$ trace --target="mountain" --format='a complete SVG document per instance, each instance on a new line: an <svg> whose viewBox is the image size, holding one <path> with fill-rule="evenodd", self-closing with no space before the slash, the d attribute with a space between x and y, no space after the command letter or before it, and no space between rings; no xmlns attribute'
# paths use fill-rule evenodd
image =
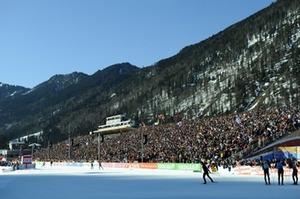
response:
<svg viewBox="0 0 300 199"><path fill-rule="evenodd" d="M53 95L61 90L68 88L71 85L76 83L87 76L86 74L74 72L74 73L67 75L56 75L51 78L47 81L38 85L34 89L30 89L19 86L3 85L0 88L0 111L1 115L0 126L1 131L7 129L15 124L23 118L29 117L35 107L33 106L38 102L48 98L49 96Z"/></svg>
<svg viewBox="0 0 300 199"><path fill-rule="evenodd" d="M300 80L298 76L300 68L300 20L300 0L278 0L266 8L233 25L203 41L183 48L179 53L169 58L163 59L151 66L139 68L128 63L115 64L97 72L90 76L78 73L68 76L55 76L31 90L19 90L21 94L14 97L9 97L8 92L0 94L0 148L5 145L4 140L8 140L40 131L44 132L41 138L44 142L50 140L59 141L67 138L69 132L74 136L88 133L99 125L104 124L106 116L123 113L139 122L143 121L147 124L153 124L156 120L158 115L165 114L167 122L172 122L174 114L179 114L181 119L192 119L201 109L204 117L212 117L236 112L249 111L256 109L266 109L284 106L298 106L300 97L299 90ZM68 84L63 83L66 78L70 80Z"/></svg>
<svg viewBox="0 0 300 199"><path fill-rule="evenodd" d="M10 94L16 91L16 89L4 92L1 91L1 96L6 96L0 98L0 134L9 140L40 131L48 131L53 133L57 128L57 117L61 120L67 119L68 124L71 116L87 106L97 106L98 102L94 104L93 100L98 97L105 98L104 92L110 92L109 88L118 84L134 75L139 69L135 66L133 66L128 63L123 63L121 64L116 64L99 71L90 76L82 73L75 72L68 75L56 75L50 78L49 80L38 85L31 90L23 88L23 90L19 89L18 97L12 97ZM61 137L59 134L57 140Z"/></svg>
<svg viewBox="0 0 300 199"><path fill-rule="evenodd" d="M4 84L0 82L0 100L7 98L13 98L29 91L30 90L26 88L21 86L16 86L5 84Z"/></svg>

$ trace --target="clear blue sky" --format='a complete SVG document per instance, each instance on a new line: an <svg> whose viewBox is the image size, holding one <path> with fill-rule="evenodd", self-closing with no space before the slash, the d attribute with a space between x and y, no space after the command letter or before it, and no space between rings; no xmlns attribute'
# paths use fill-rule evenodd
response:
<svg viewBox="0 0 300 199"><path fill-rule="evenodd" d="M145 67L151 65L160 60L173 56L186 46L197 43L223 30L229 26L244 19L271 4L274 0L104 0L0 0L0 82L32 88L40 83L46 81L55 74L68 74L76 71L91 75L97 71L117 63L128 62L139 67Z"/></svg>

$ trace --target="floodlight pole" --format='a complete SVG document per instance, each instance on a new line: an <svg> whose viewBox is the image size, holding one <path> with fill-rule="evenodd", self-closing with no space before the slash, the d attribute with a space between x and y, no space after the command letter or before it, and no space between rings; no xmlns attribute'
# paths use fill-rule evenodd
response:
<svg viewBox="0 0 300 199"><path fill-rule="evenodd" d="M32 147L31 153L31 157L33 160L33 155L34 145L30 146Z"/></svg>
<svg viewBox="0 0 300 199"><path fill-rule="evenodd" d="M48 139L48 142L47 153L48 159L50 159L50 144Z"/></svg>
<svg viewBox="0 0 300 199"><path fill-rule="evenodd" d="M22 145L20 144L19 154L19 158L23 157L22 156Z"/></svg>
<svg viewBox="0 0 300 199"><path fill-rule="evenodd" d="M68 139L69 147L68 154L68 158L70 161L71 155L71 146L70 133L70 125L69 123L68 134L69 134Z"/></svg>
<svg viewBox="0 0 300 199"><path fill-rule="evenodd" d="M68 140L69 143L68 156L69 161L71 157L71 149L70 136Z"/></svg>

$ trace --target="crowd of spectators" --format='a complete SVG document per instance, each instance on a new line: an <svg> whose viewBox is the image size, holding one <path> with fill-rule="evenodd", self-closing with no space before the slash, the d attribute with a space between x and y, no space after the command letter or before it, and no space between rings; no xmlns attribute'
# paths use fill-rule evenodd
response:
<svg viewBox="0 0 300 199"><path fill-rule="evenodd" d="M104 136L104 140L100 142L100 151L98 147L98 139L96 134L80 136L72 138L72 146L65 141L55 144L50 149L50 154L46 149L36 150L34 157L39 160L49 160L49 158L56 161L69 161L69 157L72 161L81 162L87 162L93 159L98 159L99 151L101 162L154 162L191 163L200 162L201 159L209 160L218 164L234 164L236 160L244 155L260 148L271 142L273 142L298 129L299 111L299 107L284 107L268 110L252 111L224 116L207 118L202 116L192 120L182 120L177 116L173 123L166 123L162 120L157 125L142 125L137 130L110 136Z"/></svg>

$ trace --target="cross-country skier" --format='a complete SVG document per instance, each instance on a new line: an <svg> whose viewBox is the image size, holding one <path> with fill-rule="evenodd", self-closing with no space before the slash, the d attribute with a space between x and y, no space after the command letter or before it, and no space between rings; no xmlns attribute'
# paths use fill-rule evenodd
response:
<svg viewBox="0 0 300 199"><path fill-rule="evenodd" d="M297 162L294 158L294 160L292 160L292 170L293 168L292 174L292 178L294 183L292 184L297 185L298 183L298 171L297 166Z"/></svg>
<svg viewBox="0 0 300 199"><path fill-rule="evenodd" d="M281 182L281 185L283 185L284 177L284 171L283 167L284 165L284 161L277 160L275 165L275 169L276 167L278 171L278 184L279 186Z"/></svg>
<svg viewBox="0 0 300 199"><path fill-rule="evenodd" d="M103 171L104 169L102 165L101 160L98 160L99 167L99 171L101 167Z"/></svg>
<svg viewBox="0 0 300 199"><path fill-rule="evenodd" d="M270 163L267 159L266 161L264 161L262 165L264 173L264 178L266 185L270 185L270 177L269 173Z"/></svg>
<svg viewBox="0 0 300 199"><path fill-rule="evenodd" d="M203 161L201 161L200 164L202 165L203 177L204 183L202 184L206 184L207 182L206 181L206 177L205 179L206 175L211 181L211 182L215 182L213 180L209 175L209 173L211 173L208 168L205 162Z"/></svg>

